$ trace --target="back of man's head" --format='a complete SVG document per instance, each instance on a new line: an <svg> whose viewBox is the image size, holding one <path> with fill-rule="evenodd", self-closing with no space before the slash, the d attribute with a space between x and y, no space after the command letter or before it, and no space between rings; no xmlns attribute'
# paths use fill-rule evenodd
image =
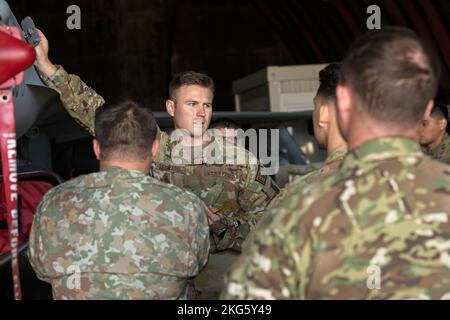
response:
<svg viewBox="0 0 450 320"><path fill-rule="evenodd" d="M324 101L336 103L336 88L339 82L340 72L340 63L333 63L328 65L319 72L319 80L320 84L316 96Z"/></svg>
<svg viewBox="0 0 450 320"><path fill-rule="evenodd" d="M387 27L380 30L370 31L355 41L350 48L341 66L341 76L340 83L350 88L357 110L367 115L372 119L381 123L388 123L406 127L419 124L422 120L428 102L432 100L436 93L440 74L440 67L439 60L428 47L418 37L414 32L408 29L397 27Z"/></svg>
<svg viewBox="0 0 450 320"><path fill-rule="evenodd" d="M169 85L169 97L172 101L176 101L176 94L178 89L183 86L196 85L206 88L210 89L213 94L214 92L214 82L212 78L205 74L193 71L183 71L185 72L178 73L173 77Z"/></svg>
<svg viewBox="0 0 450 320"><path fill-rule="evenodd" d="M95 133L100 149L100 160L107 161L119 161L142 162L149 157L153 143L156 138L157 132L157 125L152 113L149 109L145 108L135 101L128 99L121 99L106 104L97 109L95 120Z"/></svg>

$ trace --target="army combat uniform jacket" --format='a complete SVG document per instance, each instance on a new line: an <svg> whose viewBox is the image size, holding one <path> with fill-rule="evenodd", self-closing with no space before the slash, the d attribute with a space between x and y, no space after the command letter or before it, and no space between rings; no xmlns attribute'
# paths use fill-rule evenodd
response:
<svg viewBox="0 0 450 320"><path fill-rule="evenodd" d="M272 201L267 208L267 210L278 207L283 200L291 196L294 198L298 197L302 190L309 185L322 181L336 172L341 164L347 152L346 144L338 148L329 154L325 161L324 165L321 168L308 173L306 175L298 177L284 188L282 190Z"/></svg>
<svg viewBox="0 0 450 320"><path fill-rule="evenodd" d="M433 150L427 147L422 148L425 154L426 154L439 161L446 162L444 163L450 164L450 136L446 133L443 138L442 142Z"/></svg>
<svg viewBox="0 0 450 320"><path fill-rule="evenodd" d="M220 214L227 227L220 232L213 234L214 244L214 249L219 250L230 248L240 251L242 243L261 217L266 207L280 190L270 176L261 174L261 168L252 154L245 149L234 146L234 155L218 155L219 158L227 159L244 153L250 164L225 164L209 163L208 159L203 159L199 162L190 163L174 161L171 152L173 148L173 142L165 132L160 132L161 141L160 147L154 161L153 173L156 178L191 191L201 198L209 208ZM68 74L60 65L57 71L51 78L40 75L45 83L59 92L62 103L71 116L94 135L94 126L95 110L103 104L105 100L89 87L77 76Z"/></svg>
<svg viewBox="0 0 450 320"><path fill-rule="evenodd" d="M54 299L175 299L187 297L187 282L189 277L196 276L207 262L209 251L209 228L206 214L198 197L175 186L163 183L138 171L112 167L102 171L78 177L54 188L45 195L37 210L32 227L29 244L29 256L32 267L40 279L49 282L52 286Z"/></svg>
<svg viewBox="0 0 450 320"><path fill-rule="evenodd" d="M450 299L450 167L425 156L415 142L406 138L389 137L368 141L349 153L335 175L306 189L296 202L278 208L278 214L268 215L270 228L256 228L252 243L247 246L229 276L222 297L240 299Z"/></svg>

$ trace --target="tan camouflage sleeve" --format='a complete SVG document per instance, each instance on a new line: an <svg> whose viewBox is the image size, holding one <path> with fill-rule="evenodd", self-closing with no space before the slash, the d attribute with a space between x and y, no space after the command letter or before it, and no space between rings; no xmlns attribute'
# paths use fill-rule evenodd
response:
<svg viewBox="0 0 450 320"><path fill-rule="evenodd" d="M40 232L42 224L41 222L42 202L41 202L36 211L30 234L29 241L28 257L31 265L36 274L37 277L41 280L49 282L51 280L46 276L45 269L46 253L45 248L43 248L41 236Z"/></svg>
<svg viewBox="0 0 450 320"><path fill-rule="evenodd" d="M240 206L240 211L236 212L231 215L224 215L223 220L228 227L224 234L214 235L214 239L218 250L223 250L229 248L240 251L243 243L252 229L256 226L264 211L267 206L271 201L279 192L279 188L270 176L261 174L261 165L249 165L248 168L247 178L243 187L238 195L238 199Z"/></svg>
<svg viewBox="0 0 450 320"><path fill-rule="evenodd" d="M225 280L226 285L224 290L221 295L221 299L256 299L260 300L283 299L292 299L301 296L304 285L303 283L298 283L298 277L292 277L302 271L303 257L301 253L300 255L291 247L299 243L292 243L287 239L283 239L283 233L276 229L271 228L263 229L258 226L251 244L245 248L239 259L232 267ZM266 223L273 225L271 221Z"/></svg>
<svg viewBox="0 0 450 320"><path fill-rule="evenodd" d="M277 195L280 191L279 187L269 175L264 175L261 173L262 165L250 165L245 187L239 195L239 200L242 208L246 211L254 214L262 212Z"/></svg>
<svg viewBox="0 0 450 320"><path fill-rule="evenodd" d="M40 75L44 83L59 93L61 101L64 107L70 115L73 118L93 135L94 135L94 129L95 113L96 109L105 103L104 99L88 86L76 75L68 74L62 66L58 66L55 74L50 77L48 77L40 73Z"/></svg>
<svg viewBox="0 0 450 320"><path fill-rule="evenodd" d="M209 227L207 218L207 214L199 199L195 203L193 211L188 213L192 218L189 225L189 229L192 233L191 242L191 250L189 259L188 264L189 271L188 276L192 277L197 275L207 263L210 249Z"/></svg>

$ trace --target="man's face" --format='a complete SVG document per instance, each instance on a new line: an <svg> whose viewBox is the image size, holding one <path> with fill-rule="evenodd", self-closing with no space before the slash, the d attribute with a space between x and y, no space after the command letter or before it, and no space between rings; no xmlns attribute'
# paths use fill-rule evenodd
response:
<svg viewBox="0 0 450 320"><path fill-rule="evenodd" d="M440 129L439 119L437 119L433 117L426 117L422 122L422 124L420 132L420 144L427 145L431 144L432 143L438 139L441 133L441 127Z"/></svg>
<svg viewBox="0 0 450 320"><path fill-rule="evenodd" d="M317 95L313 100L314 105L314 109L312 117L313 117L313 126L315 139L316 139L319 145L319 146L324 147L326 143L326 134L325 129L319 126L319 121L321 104L321 100Z"/></svg>
<svg viewBox="0 0 450 320"><path fill-rule="evenodd" d="M203 135L209 126L212 114L212 108L213 94L210 89L196 85L187 85L179 88L176 93L176 98L172 112L168 110L173 117L174 121L174 125L176 129L186 129L193 137Z"/></svg>

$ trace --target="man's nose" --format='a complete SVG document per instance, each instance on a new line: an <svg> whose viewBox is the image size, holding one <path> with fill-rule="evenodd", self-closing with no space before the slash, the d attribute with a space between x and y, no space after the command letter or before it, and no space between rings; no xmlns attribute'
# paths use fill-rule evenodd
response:
<svg viewBox="0 0 450 320"><path fill-rule="evenodd" d="M199 106L197 109L197 116L200 116L204 117L206 115L205 111L205 107L203 106Z"/></svg>

